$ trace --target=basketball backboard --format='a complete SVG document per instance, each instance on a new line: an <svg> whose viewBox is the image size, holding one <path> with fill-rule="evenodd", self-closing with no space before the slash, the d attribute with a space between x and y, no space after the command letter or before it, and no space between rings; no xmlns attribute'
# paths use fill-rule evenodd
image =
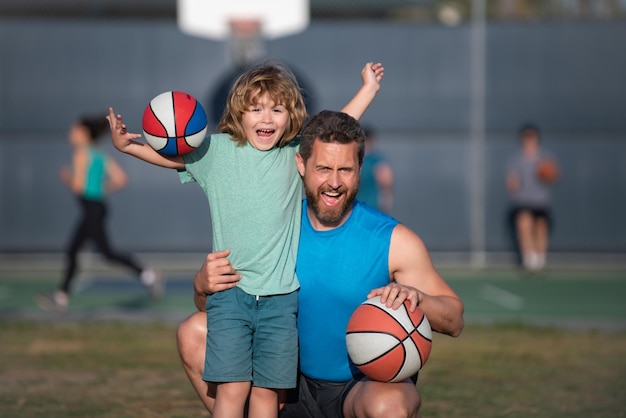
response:
<svg viewBox="0 0 626 418"><path fill-rule="evenodd" d="M217 40L224 40L233 36L233 24L243 21L250 22L257 22L260 29L260 36L266 39L273 39L290 35L303 31L309 25L309 0L177 0L177 18L179 27L185 34Z"/></svg>

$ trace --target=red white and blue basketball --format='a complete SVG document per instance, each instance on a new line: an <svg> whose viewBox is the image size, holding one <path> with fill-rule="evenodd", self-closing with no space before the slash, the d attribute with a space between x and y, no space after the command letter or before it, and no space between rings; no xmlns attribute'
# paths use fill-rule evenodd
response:
<svg viewBox="0 0 626 418"><path fill-rule="evenodd" d="M188 93L177 91L167 91L153 98L147 106L143 114L142 125L145 138L151 147L162 154L170 156L184 155L196 149L203 141L206 135L207 127L207 119L205 111L199 101Z"/></svg>
<svg viewBox="0 0 626 418"><path fill-rule="evenodd" d="M409 311L409 302L407 301L396 310L385 307L378 296L369 299L357 307L350 318L346 332L346 341L349 357L356 367L364 374L374 380L384 382L399 382L416 374L425 364L429 356L432 345L432 331L428 320L418 306L413 313Z"/></svg>

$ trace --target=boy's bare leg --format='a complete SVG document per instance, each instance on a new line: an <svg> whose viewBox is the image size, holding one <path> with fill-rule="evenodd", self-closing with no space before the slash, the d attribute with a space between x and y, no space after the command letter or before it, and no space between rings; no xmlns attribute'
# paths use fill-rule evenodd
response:
<svg viewBox="0 0 626 418"><path fill-rule="evenodd" d="M250 394L250 400L248 414L248 418L276 418L278 415L278 390L259 387L252 387Z"/></svg>
<svg viewBox="0 0 626 418"><path fill-rule="evenodd" d="M244 382L227 382L217 384L216 394L213 413L212 413L214 418L244 418L247 399L250 393L251 386L251 382L248 381Z"/></svg>

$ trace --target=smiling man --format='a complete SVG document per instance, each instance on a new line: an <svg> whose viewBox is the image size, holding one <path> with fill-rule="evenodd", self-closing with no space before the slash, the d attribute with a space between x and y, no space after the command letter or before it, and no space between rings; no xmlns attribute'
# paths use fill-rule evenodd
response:
<svg viewBox="0 0 626 418"><path fill-rule="evenodd" d="M286 403L279 416L283 418L418 417L421 400L415 385L417 376L400 383L375 382L361 375L349 360L345 342L346 325L354 309L367 298L380 295L383 302L396 309L408 299L412 310L418 305L426 315L434 331L458 337L463 327L463 303L437 272L421 239L412 231L391 217L356 200L364 151L364 133L356 120L342 112L324 111L312 117L302 132L299 152L296 156L297 168L303 180L307 198L303 203L301 235L295 271L300 282L298 318L300 378L298 388L288 393ZM204 342L206 338L206 317L200 313L191 316L180 325L178 332L179 351L188 376L206 407L212 412L214 402L214 388L200 379L204 362ZM209 255L194 280L196 299L235 286L240 277L228 260L229 250Z"/></svg>
<svg viewBox="0 0 626 418"><path fill-rule="evenodd" d="M303 179L310 213L309 218L317 230L336 228L341 224L346 215L350 211L359 187L360 169L364 155L363 142L354 139L362 137L362 131L359 125L346 115L338 112L324 111L313 117L302 134L299 153L295 156L299 173Z"/></svg>

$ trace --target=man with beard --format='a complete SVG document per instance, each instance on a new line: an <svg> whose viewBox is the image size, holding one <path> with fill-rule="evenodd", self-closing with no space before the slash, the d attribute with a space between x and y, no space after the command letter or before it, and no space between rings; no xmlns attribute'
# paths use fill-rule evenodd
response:
<svg viewBox="0 0 626 418"><path fill-rule="evenodd" d="M421 239L412 231L391 217L356 200L364 151L364 133L356 120L340 112L324 111L312 117L302 132L299 152L296 156L297 168L304 181L306 199L303 203L302 225L296 270L301 286L299 293L298 328L300 343L300 379L298 388L288 393L285 405L279 416L283 418L417 417L421 399L415 385L417 376L400 383L385 383L372 381L360 374L350 362L345 343L346 325L354 309L367 298L379 295L384 304L395 309L408 300L412 311L418 304L428 318L433 330L453 336L459 336L463 327L463 303L437 272ZM212 412L215 387L201 380L206 332L206 317L201 313L196 313L184 321L178 329L178 347L186 372L205 406ZM233 287L240 277L227 260L228 250L210 254L194 279L195 303L202 310L205 295Z"/></svg>

